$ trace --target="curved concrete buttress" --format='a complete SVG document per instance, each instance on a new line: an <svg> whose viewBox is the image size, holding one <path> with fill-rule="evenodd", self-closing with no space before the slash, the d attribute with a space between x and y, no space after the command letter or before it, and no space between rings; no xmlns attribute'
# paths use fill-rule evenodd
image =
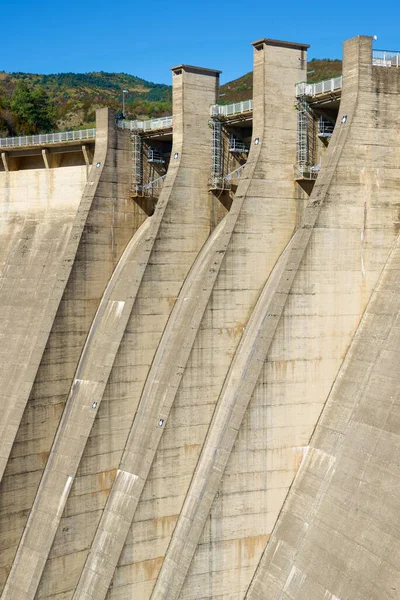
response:
<svg viewBox="0 0 400 600"><path fill-rule="evenodd" d="M111 111L106 111L102 119L108 127L107 140L108 148L103 170L87 216L68 280L53 323L0 486L0 594L9 573L49 455L84 345L103 293L118 261L133 233L147 216L131 199L131 146L129 132L116 129L114 116ZM51 176L56 182L61 170L72 176L71 165L84 163L83 152L67 152L60 154L50 154ZM91 163L93 158L91 148L86 148ZM102 126L100 121L99 126L100 139ZM26 166L24 161L19 167Z"/></svg>
<svg viewBox="0 0 400 600"><path fill-rule="evenodd" d="M87 179L86 166L51 169L29 169L4 173L0 175L3 185L3 216L1 228L1 272L0 301L2 308L0 377L2 416L0 423L0 476L1 480L19 426L60 301L70 273L86 219L104 168L107 153L108 131L108 111L99 111L94 161L100 163L100 168L92 168Z"/></svg>
<svg viewBox="0 0 400 600"><path fill-rule="evenodd" d="M277 262L263 290L248 322L234 357L218 401L201 454L160 571L152 596L153 600L172 600L186 596L182 589L212 504L218 489L248 406L284 308L293 282L303 259L338 163L350 131L350 126L336 129L328 154L326 164L317 181L315 189L305 212L301 225ZM349 90L343 101L349 120L354 113L357 102L357 89ZM203 592L204 598L212 597ZM260 533L266 530L261 526Z"/></svg>
<svg viewBox="0 0 400 600"><path fill-rule="evenodd" d="M218 85L218 72L184 65L173 69L173 99L174 113L173 148L166 182L152 220L165 209L124 334L118 349L114 347L115 359L96 417L65 507L37 593L38 598L60 593L72 596L76 586L106 501L108 490L113 481L137 405L138 399L155 352L176 297L189 270L210 232L210 208L208 182L211 147L211 131L207 126L209 118L209 105L215 102ZM68 541L74 531L72 556ZM169 187L168 205L165 204L165 193ZM171 185L171 173L175 179Z"/></svg>
<svg viewBox="0 0 400 600"><path fill-rule="evenodd" d="M398 232L398 213L400 202L400 189L396 183L398 175L395 169L399 135L398 104L394 91L399 89L400 79L398 70L371 67L371 39L362 37L347 41L344 46L343 95L336 129L344 127L339 120L349 112L345 100L351 84L357 87L357 101L348 137L323 207L316 223L308 250L296 277L247 414L247 429L233 454L228 471L232 477L243 453L243 441L247 438L251 447L253 441L264 458L264 472L268 485L265 535L270 536L303 456L307 453L310 438L366 306Z"/></svg>
<svg viewBox="0 0 400 600"><path fill-rule="evenodd" d="M113 573L112 566L116 567L147 476L163 432L163 427L166 422L201 320L211 292L232 228L231 222L236 219L229 213L215 229L202 249L185 282L175 304L158 348L142 394L138 410L120 463L119 468L104 510L83 572L74 597L79 598L88 586L88 580L99 564L103 565L104 561L111 565L109 584Z"/></svg>
<svg viewBox="0 0 400 600"><path fill-rule="evenodd" d="M260 151L259 147L255 146L246 165L246 173L233 200L230 211L217 226L201 250L188 275L180 291L161 339L142 393L139 406L124 451L119 468L104 510L84 569L75 593L74 598L80 598L82 594L87 594L92 585L92 573L106 561L109 566L109 584L120 555L145 482L160 440L177 390L189 356L203 315L228 244L249 186ZM98 599L101 593L98 588L95 593ZM157 426L162 419L162 426ZM104 587L104 575L102 581Z"/></svg>
<svg viewBox="0 0 400 600"><path fill-rule="evenodd" d="M174 147L179 156L168 171L165 183L153 215L146 220L135 234L123 253L106 288L90 329L75 375L64 411L46 466L38 491L1 597L5 600L18 594L20 598L33 598L36 593L62 514L96 415L123 335L167 205L170 197L179 168L182 143L178 140Z"/></svg>
<svg viewBox="0 0 400 600"><path fill-rule="evenodd" d="M1 598L5 599L17 596L21 598L33 598L64 509L66 501L99 406L112 364L129 316L144 269L146 255L148 255L154 239L154 216L146 220L136 233L124 252L115 270L105 291L87 338L65 408L30 515Z"/></svg>
<svg viewBox="0 0 400 600"><path fill-rule="evenodd" d="M399 557L400 549L400 534L398 524L400 478L398 451L400 431L399 410L400 376L398 366L400 343L400 241L399 237L385 265L324 408L259 566L246 596L250 600L276 600L286 598L301 600L333 599L348 600L393 600L398 598L400 585Z"/></svg>
<svg viewBox="0 0 400 600"><path fill-rule="evenodd" d="M152 445L150 450L137 453L137 460L130 462L129 472L137 474L137 468L142 465L147 471L150 466L152 454L163 472L155 487L151 471L144 486L144 498L140 501L109 592L109 598L123 594L136 593L145 598L149 597L165 551L170 529L174 521L187 481L187 474L181 475L179 464L171 460L171 445L178 447L178 452L186 455L186 447L191 444L191 431L195 432L194 444L204 425L194 414L192 419L182 421L182 426L173 430L174 437L172 441L166 418L163 424L166 430L158 446ZM253 142L245 170L245 179L240 182L227 219L226 232L226 242L230 236L228 248L244 243L244 239L250 239L248 254L241 262L239 272L246 280L245 284L239 282L240 276L235 277L236 285L227 304L233 303L239 305L242 312L247 305L242 298L247 295L251 298L257 288L258 280L266 280L262 271L257 271L256 282L250 278L250 285L247 281L246 265L259 259L260 267L270 259L270 252L263 247L258 233L262 231L264 224L268 230L274 211L268 216L270 199L273 192L265 182L264 178L267 171L269 177L275 177L284 170L289 170L292 176L293 144L285 155L284 147L288 142L284 134L284 143L274 152L269 152L271 124L269 113L271 109L270 95L265 93L268 78L276 67L275 61L278 50L274 49L267 51L268 43L261 42L255 54L255 105L253 138L258 138L258 144ZM306 52L303 45L293 44L293 47L287 48L288 71L275 94L284 103L285 109L290 105L290 122L295 127L296 121L292 99L293 85L302 75L302 64L298 58ZM272 237L285 242L295 226L299 200L293 197L294 186L291 179L287 185L283 185L280 191L282 198L282 206L275 206L281 217L279 223L274 222ZM140 421L146 430L153 428L154 417L151 413L142 415ZM181 327L182 341L193 337L188 320ZM135 505L141 483L137 481L134 487L128 491ZM127 518L122 527L126 528L135 508L127 504L124 508ZM199 371L203 365L197 365L199 372L198 378L203 377L207 382L203 392L207 398L208 372L206 367L203 374ZM277 129L287 127L286 114L279 116ZM165 365L170 365L172 373L177 363L171 353ZM227 267L220 266L218 276L223 282L226 275ZM177 486L172 489L170 484L172 480L170 470L175 474ZM166 405L166 415L173 400L172 389ZM162 342L166 344L171 331L167 330ZM103 540L99 534L96 546L98 550ZM196 277L196 264L188 278ZM151 374L155 382L159 373L155 370ZM198 349L194 348L191 356L199 356ZM204 280L204 285L209 287L209 274ZM112 556L116 555L121 544L117 544ZM295 128L288 137L295 139ZM186 364L179 364L179 368L182 373ZM288 214L283 217L284 210L288 205ZM271 60L272 66L267 63L266 54ZM197 416L199 407L193 402ZM206 301L204 295L198 307ZM141 572L145 572L145 581L142 580ZM99 549L93 560L101 554ZM273 249L272 254L276 255L277 249ZM268 235L264 230L263 234L267 239ZM252 230L252 235L248 235L248 230ZM161 397L155 406L160 405ZM200 356L205 358L204 350ZM107 553L107 561L111 554ZM274 164L268 164L270 159ZM257 211L253 213L250 207Z"/></svg>
<svg viewBox="0 0 400 600"><path fill-rule="evenodd" d="M135 234L122 255L107 286L90 330L82 353L60 425L48 459L44 473L8 579L1 598L11 598L17 590L21 598L33 598L37 588L77 470L105 389L109 375L137 294L138 290L172 190L180 162L179 157L168 172L165 184L153 216L148 218ZM181 154L182 146L178 141L173 150ZM31 559L36 552L37 558L36 563Z"/></svg>
<svg viewBox="0 0 400 600"><path fill-rule="evenodd" d="M254 123L249 161L254 148L259 148L256 163L249 174L250 182L209 302L184 373L165 431L146 484L117 571L110 597L117 596L116 585L121 584L130 558L140 546L140 557L148 557L159 569L180 511L225 377L246 323L269 274L278 257L285 247L301 217L304 202L293 181L293 170L298 115L294 109L294 83L304 77L306 49L304 45L262 40L254 44ZM199 550L202 554L201 575L194 585L188 584L188 594L210 593L211 582L216 581L215 573L211 573L215 555L222 555L212 537L212 543L208 538ZM158 575L155 567L143 585L134 587L147 598L151 596L152 584ZM152 547L143 540L144 520L151 527L151 516L155 525L151 528L158 543ZM229 540L234 544L234 535L230 535Z"/></svg>

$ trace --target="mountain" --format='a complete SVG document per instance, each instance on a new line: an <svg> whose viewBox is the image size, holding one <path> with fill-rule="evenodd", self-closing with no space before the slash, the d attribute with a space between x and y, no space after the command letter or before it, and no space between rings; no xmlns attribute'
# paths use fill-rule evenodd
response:
<svg viewBox="0 0 400 600"><path fill-rule="evenodd" d="M122 108L122 90L128 90L126 97L126 113L129 118L162 116L171 113L172 87L164 84L158 84L124 73L93 72L84 74L66 73L45 75L16 72L12 73L0 72L0 115L7 124L9 129L13 129L13 120L9 110L13 95L18 85L23 83L31 90L41 89L45 92L55 107L55 118L58 129L74 128L91 125L95 118L95 109L104 106L108 106L120 112Z"/></svg>
<svg viewBox="0 0 400 600"><path fill-rule="evenodd" d="M0 136L35 132L39 129L31 124L35 121L35 108L39 103L43 114L43 104L47 105L51 115L41 120L42 124L52 122L52 129L64 130L68 129L90 127L94 125L96 108L108 106L120 113L122 108L122 90L129 90L126 96L125 111L127 118L150 118L172 114L172 88L168 85L155 83L124 73L91 72L87 73L66 73L43 75L18 72L10 73L0 72ZM252 71L240 77L221 86L220 91L220 103L225 104L252 98L253 82ZM342 64L340 60L314 59L308 63L308 81L313 82L333 77L341 74ZM27 106L17 115L18 103L15 99L25 98ZM26 98L30 91L33 98ZM25 116L30 114L30 120Z"/></svg>

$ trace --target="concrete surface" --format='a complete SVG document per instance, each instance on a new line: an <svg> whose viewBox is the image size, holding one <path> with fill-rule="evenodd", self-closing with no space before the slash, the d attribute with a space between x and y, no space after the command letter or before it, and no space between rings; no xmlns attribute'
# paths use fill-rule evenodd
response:
<svg viewBox="0 0 400 600"><path fill-rule="evenodd" d="M89 151L55 161L47 153L0 174L3 223L1 231L2 389L4 412L0 424L4 475L0 487L0 587L3 600L128 600L190 600L290 599L295 600L388 600L398 596L396 501L398 295L400 189L398 183L400 70L371 66L371 37L359 37L345 42L343 91L338 121L310 200L294 181L297 129L294 84L305 79L307 45L264 39L254 43L253 133L248 160L231 205L208 190L211 161L209 106L217 101L219 72L181 64L173 69L173 149L167 177L152 217L131 198L132 152L129 132L116 130L112 112L99 111L93 167Z"/></svg>

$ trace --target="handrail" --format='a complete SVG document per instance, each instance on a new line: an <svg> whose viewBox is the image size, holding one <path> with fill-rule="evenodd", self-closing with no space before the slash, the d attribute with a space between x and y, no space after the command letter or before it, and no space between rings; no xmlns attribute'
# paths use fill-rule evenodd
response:
<svg viewBox="0 0 400 600"><path fill-rule="evenodd" d="M224 177L223 178L224 180L229 181L240 178L243 170L245 166L245 164L241 165L233 171L228 174Z"/></svg>
<svg viewBox="0 0 400 600"><path fill-rule="evenodd" d="M49 144L92 139L96 138L96 128L91 129L43 134L28 136L23 136L0 138L0 147L7 148L13 147L30 146L45 145Z"/></svg>
<svg viewBox="0 0 400 600"><path fill-rule="evenodd" d="M244 168L247 163L241 165L233 171L224 176L212 176L209 182L211 189L227 190L231 190L232 181L240 179Z"/></svg>
<svg viewBox="0 0 400 600"><path fill-rule="evenodd" d="M339 91L342 87L342 76L337 77L315 83L299 82L301 83L296 84L296 97L303 96L307 96L311 97L330 92ZM379 50L377 49L372 51L372 63L374 66L395 67L400 67L400 51L395 51Z"/></svg>
<svg viewBox="0 0 400 600"><path fill-rule="evenodd" d="M302 179L313 180L317 179L321 166L320 164L314 165L298 165L300 164L294 166L295 172L295 179Z"/></svg>
<svg viewBox="0 0 400 600"><path fill-rule="evenodd" d="M251 99L239 102L226 105L221 105L215 104L210 107L210 115L213 117L217 117L222 116L226 117L247 112L251 112L253 108L253 104Z"/></svg>
<svg viewBox="0 0 400 600"><path fill-rule="evenodd" d="M372 64L375 66L392 67L392 66L396 67L400 67L400 51L391 51L374 49L372 55Z"/></svg>
<svg viewBox="0 0 400 600"><path fill-rule="evenodd" d="M303 96L307 96L311 97L326 93L331 92L337 91L342 89L342 83L343 79L341 75L330 79L321 81L316 83L311 83L303 82L296 84L296 97Z"/></svg>
<svg viewBox="0 0 400 600"><path fill-rule="evenodd" d="M151 131L171 128L173 125L173 116L167 116L158 118L146 120L121 120L117 121L117 127L123 129L127 129L133 131Z"/></svg>
<svg viewBox="0 0 400 600"><path fill-rule="evenodd" d="M149 190L155 188L161 188L163 184L166 177L166 173L164 175L157 178L139 187L144 190Z"/></svg>
<svg viewBox="0 0 400 600"><path fill-rule="evenodd" d="M142 196L151 195L153 192L153 190L161 190L166 178L166 174L165 174L153 180L148 183L141 185L135 185L134 188L137 194Z"/></svg>

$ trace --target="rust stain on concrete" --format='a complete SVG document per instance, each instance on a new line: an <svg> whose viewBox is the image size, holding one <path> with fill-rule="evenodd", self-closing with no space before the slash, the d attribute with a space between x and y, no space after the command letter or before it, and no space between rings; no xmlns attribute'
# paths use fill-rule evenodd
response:
<svg viewBox="0 0 400 600"><path fill-rule="evenodd" d="M116 468L110 470L101 472L97 474L98 483L99 487L99 491L106 491L108 492L111 488L116 476L117 470Z"/></svg>
<svg viewBox="0 0 400 600"><path fill-rule="evenodd" d="M222 335L223 333L227 333L230 338L235 338L242 335L244 329L246 324L242 322L240 322L235 325L236 326L230 327L219 328L219 334Z"/></svg>
<svg viewBox="0 0 400 600"><path fill-rule="evenodd" d="M151 559L137 563L133 565L133 576L135 581L143 581L152 580L156 579L163 563L164 557L156 557L158 558Z"/></svg>
<svg viewBox="0 0 400 600"><path fill-rule="evenodd" d="M265 534L267 535L252 536L238 540L239 544L240 552L240 557L248 559L252 559L261 552L263 551L270 537L270 534Z"/></svg>
<svg viewBox="0 0 400 600"><path fill-rule="evenodd" d="M179 515L178 514L174 515L169 515L153 519L152 518L152 523L154 527L157 532L157 535L161 533L161 536L164 537L171 535L178 519Z"/></svg>
<svg viewBox="0 0 400 600"><path fill-rule="evenodd" d="M47 461L49 455L49 451L43 451L45 452L38 453L38 455L42 464L43 468L44 467Z"/></svg>

